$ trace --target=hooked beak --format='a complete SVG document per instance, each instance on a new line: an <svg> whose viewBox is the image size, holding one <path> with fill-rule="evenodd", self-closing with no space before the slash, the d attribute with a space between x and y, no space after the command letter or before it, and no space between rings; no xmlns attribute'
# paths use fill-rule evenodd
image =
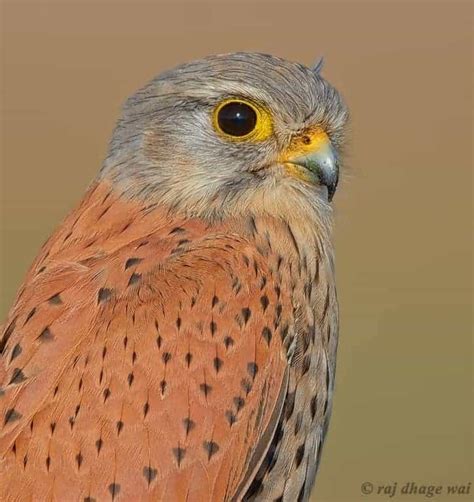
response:
<svg viewBox="0 0 474 502"><path fill-rule="evenodd" d="M311 150L306 152L302 155L298 155L287 159L286 163L295 166L299 166L305 169L309 177L303 177L303 179L312 179L327 187L328 195L328 201L331 202L336 190L339 178L339 171L337 159L337 155L329 139L325 133L320 133L314 146Z"/></svg>

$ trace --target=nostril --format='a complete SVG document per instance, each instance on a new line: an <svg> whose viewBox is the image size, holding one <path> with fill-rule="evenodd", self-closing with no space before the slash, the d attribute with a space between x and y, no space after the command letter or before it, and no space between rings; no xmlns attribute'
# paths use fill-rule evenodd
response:
<svg viewBox="0 0 474 502"><path fill-rule="evenodd" d="M303 144L307 145L311 144L311 140L310 136L306 135L305 134L302 138L302 140Z"/></svg>

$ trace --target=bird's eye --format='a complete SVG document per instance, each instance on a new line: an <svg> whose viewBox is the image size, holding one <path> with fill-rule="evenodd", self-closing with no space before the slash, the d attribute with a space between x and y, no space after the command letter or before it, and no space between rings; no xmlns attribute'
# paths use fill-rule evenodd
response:
<svg viewBox="0 0 474 502"><path fill-rule="evenodd" d="M254 108L244 102L232 101L223 105L219 110L217 114L217 121L220 128L225 134L238 137L246 136L254 130L257 123L257 114Z"/></svg>
<svg viewBox="0 0 474 502"><path fill-rule="evenodd" d="M218 105L214 111L214 127L223 136L230 140L260 140L265 139L272 133L272 126L269 112L264 108L249 102L241 99L232 98L224 101Z"/></svg>

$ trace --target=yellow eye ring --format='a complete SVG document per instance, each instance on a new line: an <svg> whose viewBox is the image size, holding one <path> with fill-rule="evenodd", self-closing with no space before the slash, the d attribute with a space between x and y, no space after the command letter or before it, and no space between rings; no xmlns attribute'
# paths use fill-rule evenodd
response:
<svg viewBox="0 0 474 502"><path fill-rule="evenodd" d="M224 100L214 109L213 116L213 125L216 131L222 136L231 141L262 141L269 138L273 131L273 126L270 112L264 107L256 104L250 101L238 98L229 98Z"/></svg>

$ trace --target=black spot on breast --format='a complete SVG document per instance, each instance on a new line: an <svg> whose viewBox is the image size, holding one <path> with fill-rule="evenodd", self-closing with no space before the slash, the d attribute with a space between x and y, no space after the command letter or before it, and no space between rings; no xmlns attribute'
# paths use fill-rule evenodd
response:
<svg viewBox="0 0 474 502"><path fill-rule="evenodd" d="M125 264L125 270L129 269L129 268L138 264L143 261L141 258L132 257L127 260Z"/></svg>
<svg viewBox="0 0 474 502"><path fill-rule="evenodd" d="M272 333L269 327L265 326L262 330L262 336L265 340L268 346L270 344L272 337Z"/></svg>
<svg viewBox="0 0 474 502"><path fill-rule="evenodd" d="M254 362L249 362L247 365L247 371L249 375L250 375L252 379L255 379L256 376L258 371L258 365Z"/></svg>
<svg viewBox="0 0 474 502"><path fill-rule="evenodd" d="M130 277L128 284L128 286L131 286L137 284L141 279L142 275L138 273L132 273L132 274Z"/></svg>
<svg viewBox="0 0 474 502"><path fill-rule="evenodd" d="M242 285L238 277L234 277L232 284L232 288L236 296L241 291Z"/></svg>
<svg viewBox="0 0 474 502"><path fill-rule="evenodd" d="M148 239L143 241L136 247L136 249L140 249L140 248L148 245L149 243Z"/></svg>
<svg viewBox="0 0 474 502"><path fill-rule="evenodd" d="M227 350L234 345L234 341L232 337L228 336L227 335L224 339L224 343Z"/></svg>
<svg viewBox="0 0 474 502"><path fill-rule="evenodd" d="M262 308L262 309L264 313L267 309L269 305L269 300L267 295L263 295L260 299L260 301Z"/></svg>
<svg viewBox="0 0 474 502"><path fill-rule="evenodd" d="M245 400L240 396L235 396L233 399L233 400L236 410L237 413L243 408L245 404Z"/></svg>
<svg viewBox="0 0 474 502"><path fill-rule="evenodd" d="M191 419L188 417L187 417L183 419L183 424L186 434L187 436L195 426L195 422Z"/></svg>
<svg viewBox="0 0 474 502"><path fill-rule="evenodd" d="M180 467L185 455L186 451L187 450L178 445L178 447L172 449L173 454L177 462L178 467Z"/></svg>
<svg viewBox="0 0 474 502"><path fill-rule="evenodd" d="M107 288L100 288L98 292L98 302L99 304L104 302L109 301L112 295L112 290Z"/></svg>
<svg viewBox="0 0 474 502"><path fill-rule="evenodd" d="M201 392L205 395L206 399L212 390L212 388L209 384L205 383L201 383L200 386L200 388Z"/></svg>
<svg viewBox="0 0 474 502"><path fill-rule="evenodd" d="M61 305L63 302L59 292L48 299L48 303L51 305Z"/></svg>
<svg viewBox="0 0 474 502"><path fill-rule="evenodd" d="M164 380L161 380L160 385L161 394L164 395L164 394L166 390L167 384L166 380L162 379Z"/></svg>
<svg viewBox="0 0 474 502"><path fill-rule="evenodd" d="M303 442L297 449L295 456L295 464L297 470L300 466L304 457L305 449L305 445Z"/></svg>
<svg viewBox="0 0 474 502"><path fill-rule="evenodd" d="M235 413L231 410L226 410L225 415L226 418L230 426L232 427L233 424L237 421L237 417Z"/></svg>
<svg viewBox="0 0 474 502"><path fill-rule="evenodd" d="M45 342L54 340L54 337L49 327L47 327L43 329L43 330L40 334L37 339L42 342Z"/></svg>
<svg viewBox="0 0 474 502"><path fill-rule="evenodd" d="M165 365L167 365L171 359L172 356L170 352L164 352L162 355L162 360Z"/></svg>
<svg viewBox="0 0 474 502"><path fill-rule="evenodd" d="M216 332L217 332L217 325L215 321L211 321L210 324L210 328L211 336L214 337Z"/></svg>
<svg viewBox="0 0 474 502"><path fill-rule="evenodd" d="M223 364L223 360L218 357L215 357L213 362L216 373L220 373L219 372Z"/></svg>
<svg viewBox="0 0 474 502"><path fill-rule="evenodd" d="M249 380L245 378L241 380L241 387L247 395L249 394L252 388L252 382Z"/></svg>
<svg viewBox="0 0 474 502"><path fill-rule="evenodd" d="M118 420L120 421L117 421L116 426L117 431L117 435L120 435L121 431L122 431L124 426L124 422L122 420Z"/></svg>
<svg viewBox="0 0 474 502"><path fill-rule="evenodd" d="M12 384L18 384L26 380L26 377L23 372L20 368L15 368L13 371L12 376L9 382L10 386Z"/></svg>
<svg viewBox="0 0 474 502"><path fill-rule="evenodd" d="M203 443L203 447L207 453L208 459L209 462L213 456L219 451L219 446L216 442L211 440L212 441L204 441Z"/></svg>
<svg viewBox="0 0 474 502"><path fill-rule="evenodd" d="M20 413L13 408L9 408L5 414L4 421L4 425L8 424L6 423L11 423L18 420L22 417L21 413Z"/></svg>
<svg viewBox="0 0 474 502"><path fill-rule="evenodd" d="M84 502L96 502L96 499L89 496L88 496L84 498L83 501Z"/></svg>
<svg viewBox="0 0 474 502"><path fill-rule="evenodd" d="M147 401L144 405L143 410L144 418L146 417L149 411L150 407L149 403Z"/></svg>
<svg viewBox="0 0 474 502"><path fill-rule="evenodd" d="M185 356L185 361L188 368L190 367L192 361L192 357L193 357L191 352L187 352Z"/></svg>
<svg viewBox="0 0 474 502"><path fill-rule="evenodd" d="M257 263L254 259L253 264L253 266L255 277L257 277L259 272L259 268Z"/></svg>
<svg viewBox="0 0 474 502"><path fill-rule="evenodd" d="M128 374L127 380L129 387L131 387L133 383L134 379L134 375L132 371L131 373Z"/></svg>
<svg viewBox="0 0 474 502"><path fill-rule="evenodd" d="M283 263L283 257L280 255L278 255L277 266L277 270L279 271L281 267L281 266Z"/></svg>
<svg viewBox="0 0 474 502"><path fill-rule="evenodd" d="M169 235L176 234L180 233L185 232L185 229L181 227L174 227L169 233Z"/></svg>
<svg viewBox="0 0 474 502"><path fill-rule="evenodd" d="M110 396L111 394L111 392L109 388L105 388L103 392L104 402L105 403Z"/></svg>
<svg viewBox="0 0 474 502"><path fill-rule="evenodd" d="M154 481L157 475L157 469L151 467L151 466L147 466L143 468L143 475L145 478L149 486L153 481Z"/></svg>
<svg viewBox="0 0 474 502"><path fill-rule="evenodd" d="M108 489L112 497L112 500L116 499L115 498L119 493L121 488L119 484L115 483L111 483L108 487Z"/></svg>
<svg viewBox="0 0 474 502"><path fill-rule="evenodd" d="M78 452L78 453L75 458L76 462L76 464L79 471L83 462L83 456L81 452Z"/></svg>
<svg viewBox="0 0 474 502"><path fill-rule="evenodd" d="M212 308L213 308L219 303L219 299L215 294L212 299L211 306L212 304Z"/></svg>
<svg viewBox="0 0 474 502"><path fill-rule="evenodd" d="M244 322L246 325L251 316L251 309L248 307L244 308L243 308L241 312Z"/></svg>

